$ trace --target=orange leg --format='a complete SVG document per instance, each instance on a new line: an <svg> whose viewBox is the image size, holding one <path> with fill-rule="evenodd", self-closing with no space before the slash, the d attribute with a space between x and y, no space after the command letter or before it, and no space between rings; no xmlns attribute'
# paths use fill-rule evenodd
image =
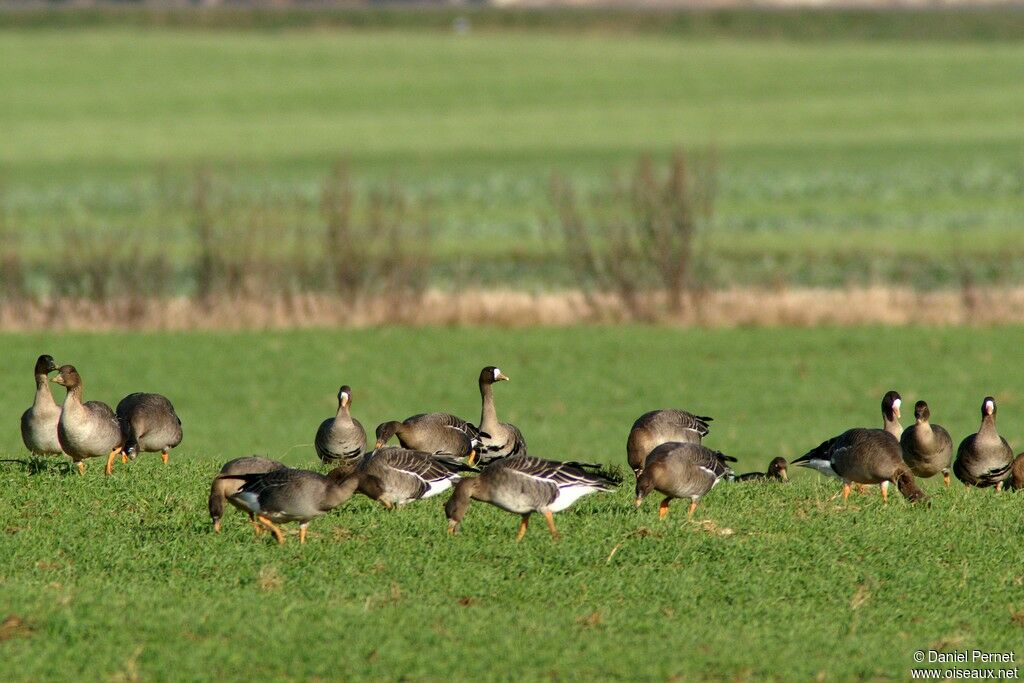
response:
<svg viewBox="0 0 1024 683"><path fill-rule="evenodd" d="M995 489L996 492L1000 492L1003 490L1003 486L1004 482L1001 481L996 484Z"/></svg>
<svg viewBox="0 0 1024 683"><path fill-rule="evenodd" d="M162 462L166 465L168 463L169 459L169 454L166 450L161 453Z"/></svg>
<svg viewBox="0 0 1024 683"><path fill-rule="evenodd" d="M121 454L121 460L122 464L126 464L130 461L129 460L128 456L123 452Z"/></svg>
<svg viewBox="0 0 1024 683"><path fill-rule="evenodd" d="M219 534L221 531L221 526L220 519L216 519L218 520L215 520L213 525L215 532Z"/></svg>
<svg viewBox="0 0 1024 683"><path fill-rule="evenodd" d="M84 461L78 461L76 464L79 475L84 475L86 470L86 465Z"/></svg>
<svg viewBox="0 0 1024 683"><path fill-rule="evenodd" d="M555 526L553 518L553 514L550 510L543 513L545 517L549 530L554 540L558 540L560 536Z"/></svg>
<svg viewBox="0 0 1024 683"><path fill-rule="evenodd" d="M516 537L517 542L522 540L525 535L527 531L529 520L529 514L523 514L521 519Z"/></svg>
<svg viewBox="0 0 1024 683"><path fill-rule="evenodd" d="M253 527L255 536L259 537L264 531L264 527L257 522L254 513L248 513L250 522Z"/></svg>
<svg viewBox="0 0 1024 683"><path fill-rule="evenodd" d="M109 476L113 474L113 465L116 458L118 454L123 453L120 446L111 451L108 457L105 470L105 474Z"/></svg>
<svg viewBox="0 0 1024 683"><path fill-rule="evenodd" d="M948 471L944 471L943 476L944 484L946 488L949 488L950 484L950 475Z"/></svg>
<svg viewBox="0 0 1024 683"><path fill-rule="evenodd" d="M850 494L851 490L851 484L848 482L844 482L842 493L843 502L846 503Z"/></svg>
<svg viewBox="0 0 1024 683"><path fill-rule="evenodd" d="M669 506L671 499L667 497L662 500L659 506L659 519L663 519L667 515L669 510Z"/></svg>
<svg viewBox="0 0 1024 683"><path fill-rule="evenodd" d="M258 521L271 531L278 543L282 546L285 542L285 538L281 529L275 525L267 518L263 516L257 516Z"/></svg>
<svg viewBox="0 0 1024 683"><path fill-rule="evenodd" d="M300 528L300 544L305 544L307 531L308 522L300 525L299 530Z"/></svg>
<svg viewBox="0 0 1024 683"><path fill-rule="evenodd" d="M697 505L697 500L691 500L688 510L688 519L692 518L693 514L696 509Z"/></svg>
<svg viewBox="0 0 1024 683"><path fill-rule="evenodd" d="M884 503L887 504L888 500L888 487L889 481L885 481L880 484L881 493L882 497Z"/></svg>

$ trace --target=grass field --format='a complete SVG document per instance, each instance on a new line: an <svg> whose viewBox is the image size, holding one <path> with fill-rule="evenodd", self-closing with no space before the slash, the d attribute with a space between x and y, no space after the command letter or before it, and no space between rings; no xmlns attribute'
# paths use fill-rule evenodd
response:
<svg viewBox="0 0 1024 683"><path fill-rule="evenodd" d="M548 178L553 170L565 173L586 192L599 193L614 170L625 170L645 151L662 158L677 147L717 149L721 186L714 229L705 239L712 285L785 281L815 285L897 279L928 288L956 281L956 265L967 263L979 281L1020 281L1018 232L1024 227L1024 200L1019 112L1024 108L1024 45L1017 41L970 40L970 35L909 43L841 38L828 42L752 38L641 34L608 35L489 30L460 35L436 31L370 30L223 31L114 27L0 30L0 126L5 132L0 157L7 230L22 236L21 249L41 259L68 229L131 235L150 232L171 252L188 245L190 180L195 166L211 166L218 179L215 200L230 227L249 224L257 211L277 230L309 229L323 221L317 203L328 168L339 158L349 159L362 189L394 177L409 194L434 198L438 253L451 264L474 261L476 277L486 284L563 285L565 276L544 269L550 253ZM994 269L989 258L1009 255Z"/></svg>
<svg viewBox="0 0 1024 683"><path fill-rule="evenodd" d="M3 336L0 369L0 454L21 458L16 419L31 398L30 366L41 351L77 365L84 377L86 398L115 402L130 390L160 390L172 398L185 425L185 440L167 467L147 456L105 478L94 462L84 478L65 475L57 465L31 476L15 463L0 464L0 619L14 614L23 622L0 629L0 676L5 680L410 680L882 680L907 678L915 649L1021 651L1024 611L1020 498L926 482L931 508L854 495L848 508L829 500L838 486L802 471L786 486L721 486L705 498L690 524L681 505L659 523L654 499L635 512L629 481L617 493L587 498L557 518L564 540L554 544L539 523L516 545L514 517L482 504L471 506L460 536L446 538L441 497L390 513L360 498L313 524L308 545L254 542L241 514L226 516L224 534L212 535L204 507L209 478L223 460L257 451L299 466L313 464L312 436L343 381L355 389L354 415L368 425L431 408L477 417L476 373L484 364L497 363L513 380L496 389L500 416L521 426L536 456L622 462L630 421L650 407L681 406L716 417L708 443L740 458L739 470L763 466L776 454L792 458L848 426L877 424L881 393L896 387L908 403L924 397L957 440L976 429L982 396L998 397L1000 432L1018 448L1024 440L1022 369L1012 362L1022 329L915 329L674 331L641 327L520 331L450 329L235 334Z"/></svg>

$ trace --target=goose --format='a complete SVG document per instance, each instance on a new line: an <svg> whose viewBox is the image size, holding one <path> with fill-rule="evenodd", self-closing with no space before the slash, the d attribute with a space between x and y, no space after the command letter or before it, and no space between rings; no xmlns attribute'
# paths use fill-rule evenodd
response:
<svg viewBox="0 0 1024 683"><path fill-rule="evenodd" d="M633 424L627 442L627 460L635 475L639 476L648 455L655 447L667 442L698 443L710 432L709 423L714 419L706 416L697 416L683 410L669 409L662 409L648 412L640 416Z"/></svg>
<svg viewBox="0 0 1024 683"><path fill-rule="evenodd" d="M519 541L525 536L531 513L538 512L544 516L552 537L557 540L559 536L553 518L553 513L566 509L583 496L597 492L614 490L620 482L613 476L585 471L581 463L552 461L524 455L495 460L486 467L480 476L463 479L456 483L452 494L445 506L449 535L457 532L472 498L489 503L505 511L522 516L515 540Z"/></svg>
<svg viewBox="0 0 1024 683"><path fill-rule="evenodd" d="M488 366L481 370L479 378L479 386L482 402L480 425L479 430L483 433L480 438L480 462L485 463L501 458L524 454L527 452L526 442L521 432L515 425L499 422L494 403L492 384L502 381L509 381L509 377L502 373L498 367Z"/></svg>
<svg viewBox="0 0 1024 683"><path fill-rule="evenodd" d="M72 458L81 475L85 472L85 458L107 456L105 474L112 475L114 459L123 449L124 440L116 414L107 404L96 401L82 402L83 386L81 376L73 365L65 365L60 367L52 381L65 387L67 392L58 424L58 436L62 450Z"/></svg>
<svg viewBox="0 0 1024 683"><path fill-rule="evenodd" d="M36 388L33 405L24 412L21 418L21 436L26 447L33 455L58 455L63 453L58 436L58 425L62 408L54 401L49 384L49 373L58 370L54 360L50 355L42 355L37 359L34 369Z"/></svg>
<svg viewBox="0 0 1024 683"><path fill-rule="evenodd" d="M283 545L285 541L284 532L276 525L294 521L299 522L300 544L305 544L307 527L311 520L324 514L347 501L355 491L359 482L350 469L343 467L336 468L325 475L312 471L283 467L264 473L230 473L218 475L219 480L240 480L244 482L236 492L228 495L228 500L237 507L253 515L258 522L270 530L279 544Z"/></svg>
<svg viewBox="0 0 1024 683"><path fill-rule="evenodd" d="M649 454L637 479L635 504L639 509L645 497L654 489L665 495L659 507L659 519L667 515L670 502L675 498L690 498L688 518L692 516L701 497L708 493L719 481L732 475L733 471L725 462L736 462L736 459L697 443L687 442L668 442L658 446Z"/></svg>
<svg viewBox="0 0 1024 683"><path fill-rule="evenodd" d="M916 477L929 478L940 472L943 474L944 485L948 488L950 484L950 469L952 450L952 440L947 430L939 425L930 423L930 410L926 401L918 401L915 405L915 424L906 429L900 438L903 458Z"/></svg>
<svg viewBox="0 0 1024 683"><path fill-rule="evenodd" d="M165 396L154 393L137 392L128 395L119 402L115 411L120 424L124 440L123 459L128 458L135 459L139 452L160 452L163 463L167 464L169 457L169 451L179 445L183 435L181 421L177 415L172 404Z"/></svg>
<svg viewBox="0 0 1024 683"><path fill-rule="evenodd" d="M1024 489L1024 453L1020 453L1014 460L1011 466L1012 486L1017 491Z"/></svg>
<svg viewBox="0 0 1024 683"><path fill-rule="evenodd" d="M775 457L769 464L766 473L754 472L737 475L734 480L739 482L746 481L762 481L767 480L788 481L788 464L785 458L781 457Z"/></svg>
<svg viewBox="0 0 1024 683"><path fill-rule="evenodd" d="M323 464L332 465L344 461L357 461L364 453L366 446L366 435L362 424L351 416L350 408L352 400L352 389L347 385L342 385L338 393L338 409L335 417L324 420L318 429L314 442L316 451Z"/></svg>
<svg viewBox="0 0 1024 683"><path fill-rule="evenodd" d="M476 427L453 415L445 413L430 413L411 416L402 422L394 421L382 423L376 429L376 440L375 450L383 447L393 436L397 436L402 448L461 459L471 465L476 461L476 448L482 435Z"/></svg>
<svg viewBox="0 0 1024 683"><path fill-rule="evenodd" d="M997 491L1001 491L1005 482L1011 475L1011 466L1014 456L1008 442L997 433L995 420L997 408L994 397L986 397L983 401L981 410L982 416L981 424L978 432L967 437L960 443L953 467L954 474L963 483L980 488L994 486Z"/></svg>
<svg viewBox="0 0 1024 683"><path fill-rule="evenodd" d="M359 478L358 491L390 508L403 505L416 500L428 498L441 493L452 487L454 483L460 480L462 471L480 471L458 461L432 455L428 453L395 447L384 447L367 454L352 476Z"/></svg>
<svg viewBox="0 0 1024 683"><path fill-rule="evenodd" d="M208 508L215 532L220 533L225 500L229 501L232 505L248 513L250 521L256 529L261 529L255 518L254 514L229 497L240 490L244 482L238 479L222 478L218 476L212 481L208 503ZM284 468L284 464L278 461L256 456L249 456L234 459L224 464L218 473L222 475L251 474L260 474Z"/></svg>

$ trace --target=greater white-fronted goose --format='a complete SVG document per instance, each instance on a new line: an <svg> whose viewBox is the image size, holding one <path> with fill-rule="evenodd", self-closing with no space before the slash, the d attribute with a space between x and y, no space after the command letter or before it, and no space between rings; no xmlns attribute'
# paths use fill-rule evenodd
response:
<svg viewBox="0 0 1024 683"><path fill-rule="evenodd" d="M353 475L359 479L358 492L380 502L386 507L400 506L412 501L431 497L451 488L454 483L460 480L462 471L479 471L456 460L423 452L393 447L384 447L376 450L366 455Z"/></svg>
<svg viewBox="0 0 1024 683"><path fill-rule="evenodd" d="M930 423L930 410L926 401L918 401L915 405L915 424L907 428L900 437L903 459L917 477L930 478L941 471L945 486L948 487L950 482L950 468L953 443L948 431L940 425Z"/></svg>
<svg viewBox="0 0 1024 683"><path fill-rule="evenodd" d="M916 482L910 469L903 460L901 447L896 434L899 424L899 409L901 401L898 393L890 391L883 397L882 409L886 426L882 429L857 428L849 430L824 442L793 462L799 466L808 467L843 481L842 497L846 502L853 484L868 485L879 484L884 502L888 502L888 486L892 482L911 503L927 498Z"/></svg>
<svg viewBox="0 0 1024 683"><path fill-rule="evenodd" d="M526 454L527 448L525 440L521 432L515 425L499 422L494 402L492 387L494 383L511 379L497 367L487 366L480 371L479 385L482 401L482 407L479 431L481 431L479 453L481 463L487 463L500 458Z"/></svg>
<svg viewBox="0 0 1024 683"><path fill-rule="evenodd" d="M307 526L311 520L324 514L347 501L356 490L359 480L348 468L339 467L325 475L306 470L286 468L278 469L262 474L219 474L218 479L241 480L246 482L228 499L242 509L253 514L258 522L270 530L279 544L285 544L284 534L277 524L297 521L300 525L300 543L305 543Z"/></svg>
<svg viewBox="0 0 1024 683"><path fill-rule="evenodd" d="M770 462L766 472L753 472L737 475L734 480L739 482L752 481L764 481L768 480L781 481L788 481L788 464L786 459L782 457L776 457Z"/></svg>
<svg viewBox="0 0 1024 683"><path fill-rule="evenodd" d="M479 431L476 427L453 415L445 413L430 413L411 416L402 422L394 421L382 423L376 429L376 449L382 448L392 437L397 436L402 447L411 450L463 459L469 464L474 464L477 454L476 449L480 435Z"/></svg>
<svg viewBox="0 0 1024 683"><path fill-rule="evenodd" d="M128 395L119 402L115 411L121 427L124 441L124 455L134 460L140 452L159 452L165 465L169 459L169 451L179 445L183 438L182 424L169 399L160 394L137 392Z"/></svg>
<svg viewBox="0 0 1024 683"><path fill-rule="evenodd" d="M51 380L65 387L67 392L58 424L58 437L63 452L70 456L82 475L85 471L85 458L107 456L105 474L112 475L114 459L122 452L123 437L117 417L114 412L107 404L96 401L82 402L83 384L80 375L72 364L59 367L59 374Z"/></svg>
<svg viewBox="0 0 1024 683"><path fill-rule="evenodd" d="M1020 453L1014 460L1011 466L1011 477L1014 490L1019 491L1024 489L1024 453Z"/></svg>
<svg viewBox="0 0 1024 683"><path fill-rule="evenodd" d="M256 522L254 513L229 497L239 491L244 484L244 480L238 479L224 478L217 476L213 480L208 501L208 509L215 532L220 533L225 500L229 501L233 506L247 513L255 528L260 528ZM218 474L223 475L252 474L261 474L284 468L284 464L278 461L257 456L249 456L234 459L224 464Z"/></svg>
<svg viewBox="0 0 1024 683"><path fill-rule="evenodd" d="M688 517L692 517L700 498L710 491L719 481L732 475L733 471L725 462L736 462L736 459L696 443L669 442L657 446L647 457L636 483L636 506L641 507L644 498L654 489L666 496L659 505L659 519L667 515L670 502L675 498L686 498L690 500Z"/></svg>
<svg viewBox="0 0 1024 683"><path fill-rule="evenodd" d="M54 401L49 384L49 373L57 370L54 360L50 355L42 355L37 359L34 369L36 389L32 406L25 411L21 418L21 432L24 445L33 455L58 455L63 453L58 436L58 425L62 408Z"/></svg>
<svg viewBox="0 0 1024 683"><path fill-rule="evenodd" d="M635 475L639 475L649 454L659 445L670 442L685 443L700 443L703 437L709 433L709 423L714 419L706 416L698 416L682 410L672 409L662 409L648 412L640 416L633 424L627 442L627 460Z"/></svg>
<svg viewBox="0 0 1024 683"><path fill-rule="evenodd" d="M535 512L543 514L553 539L559 537L553 518L553 513L566 509L581 497L594 492L614 490L620 483L610 475L585 471L580 463L566 463L522 455L496 460L486 468L480 476L462 479L455 484L453 493L445 506L449 534L453 534L458 530L471 499L487 502L508 512L520 515L521 519L516 538L520 541L526 533L530 515Z"/></svg>
<svg viewBox="0 0 1024 683"><path fill-rule="evenodd" d="M994 397L985 397L981 410L982 416L981 425L978 432L967 437L960 443L953 467L954 474L963 483L980 488L994 486L998 492L1003 488L1004 483L1011 475L1011 465L1014 459L1014 455L1007 441L998 434L995 419L997 408Z"/></svg>
<svg viewBox="0 0 1024 683"><path fill-rule="evenodd" d="M347 385L342 385L338 393L338 408L335 417L324 420L318 429L314 443L317 454L324 464L332 465L345 461L358 461L362 456L366 448L366 435L362 424L351 416L352 389Z"/></svg>

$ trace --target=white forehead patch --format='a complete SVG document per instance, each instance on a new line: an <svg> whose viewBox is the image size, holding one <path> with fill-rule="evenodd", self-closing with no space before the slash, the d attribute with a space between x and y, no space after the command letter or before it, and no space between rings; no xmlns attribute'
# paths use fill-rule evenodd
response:
<svg viewBox="0 0 1024 683"><path fill-rule="evenodd" d="M994 405L993 401L987 401L986 400L985 405L987 411L992 411L994 407Z"/></svg>
<svg viewBox="0 0 1024 683"><path fill-rule="evenodd" d="M494 379L498 379L498 378L501 373L500 369L496 367L495 369L494 367L493 373Z"/></svg>
<svg viewBox="0 0 1024 683"><path fill-rule="evenodd" d="M893 401L893 408L897 408L896 409L900 408L901 404L901 399L898 398Z"/></svg>

